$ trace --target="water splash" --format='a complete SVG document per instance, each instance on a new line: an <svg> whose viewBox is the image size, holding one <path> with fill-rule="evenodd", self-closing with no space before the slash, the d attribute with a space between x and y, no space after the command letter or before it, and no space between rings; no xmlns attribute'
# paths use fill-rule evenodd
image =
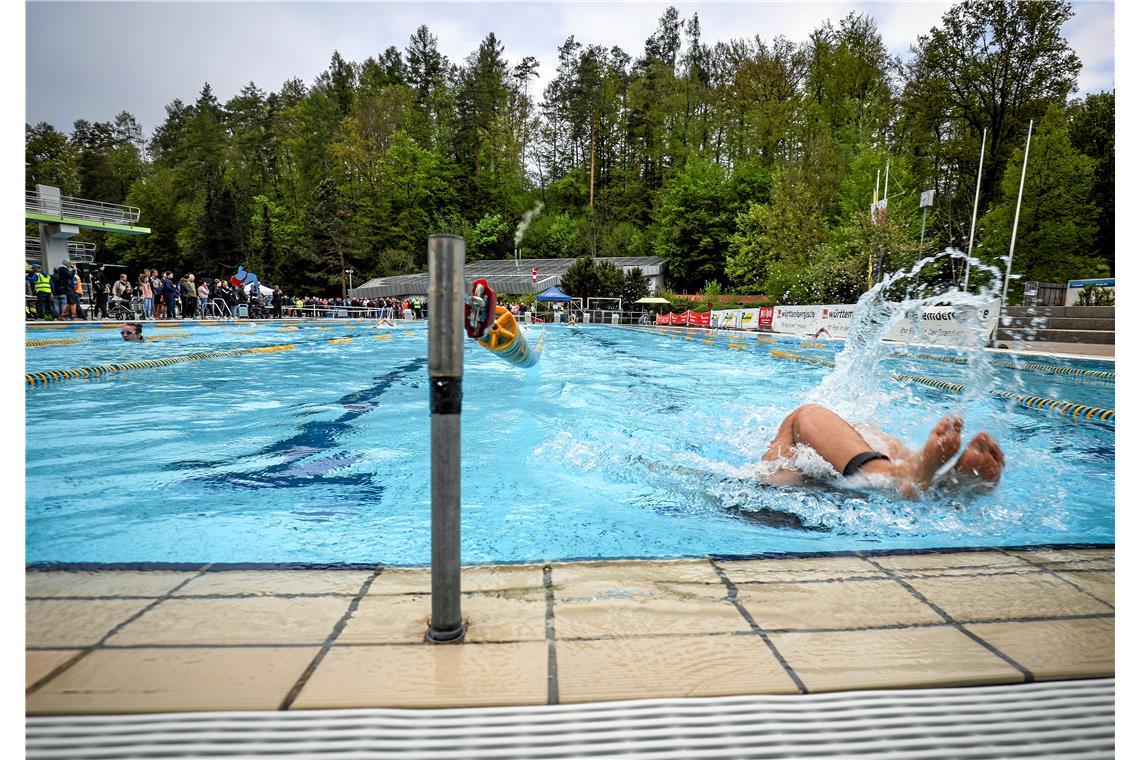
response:
<svg viewBox="0 0 1140 760"><path fill-rule="evenodd" d="M961 398L964 405L984 396L992 385L992 370L984 355L995 315L990 314L999 295L985 284L975 293L964 292L955 287L934 294L922 286L923 269L945 258L966 258L960 250L949 249L920 260L910 267L888 275L859 298L852 316L851 327L843 348L835 357L836 368L809 395L807 401L824 404L854 423L875 421L882 417L883 408L903 400L914 400L906 388L885 386L882 380L895 372L888 364L900 344L883 342L900 323L909 323L913 337L906 345L922 345L927 332L923 322L923 309L933 306L954 306L956 323L968 327L949 344L940 340L940 349L949 349L965 357L967 393ZM1000 282L1000 270L971 258L971 265L991 275L991 281ZM888 295L902 292L908 296L898 301L890 301Z"/></svg>

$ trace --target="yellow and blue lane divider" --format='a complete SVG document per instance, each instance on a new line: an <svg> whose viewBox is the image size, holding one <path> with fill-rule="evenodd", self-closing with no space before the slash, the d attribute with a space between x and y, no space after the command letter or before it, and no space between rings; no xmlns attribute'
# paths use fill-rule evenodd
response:
<svg viewBox="0 0 1140 760"><path fill-rule="evenodd" d="M158 359L99 365L70 369L28 373L24 376L28 388L72 379L95 377L138 369L165 367L186 362L212 359L223 357L256 354L265 354L293 350L297 347L293 344L235 349L175 356Z"/></svg>
<svg viewBox="0 0 1140 760"><path fill-rule="evenodd" d="M1103 422L1115 424L1115 410L1082 405L1071 402L1027 395L999 390L994 390L990 393L1001 398L1009 399L1021 406L1036 409L1055 411L1064 416Z"/></svg>
<svg viewBox="0 0 1140 760"><path fill-rule="evenodd" d="M1037 373L1084 378L1098 380L1115 381L1115 371L1100 371L1033 363L1018 364L1013 362L1001 361L990 361L993 366L1008 368L1023 371L1028 371Z"/></svg>
<svg viewBox="0 0 1140 760"><path fill-rule="evenodd" d="M26 347L43 347L63 345L70 345L83 342L106 343L115 343L122 342L119 338L97 337L85 337L76 338L45 340L32 340L24 342ZM191 337L189 333L171 333L167 334L159 334L147 336L146 341Z"/></svg>

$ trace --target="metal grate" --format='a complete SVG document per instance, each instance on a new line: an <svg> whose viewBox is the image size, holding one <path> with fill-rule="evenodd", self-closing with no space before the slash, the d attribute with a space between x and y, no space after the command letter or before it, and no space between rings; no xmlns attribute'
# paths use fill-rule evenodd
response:
<svg viewBox="0 0 1140 760"><path fill-rule="evenodd" d="M426 710L380 709L320 711L200 713L95 717L31 717L26 722L27 758L81 760L100 758L306 758L322 759L435 758L450 755L467 758L635 757L640 758L787 758L810 757L938 758L1112 758L1114 749L1114 679L968 688L848 692L794 696L754 696L699 699L670 699L549 706Z"/></svg>

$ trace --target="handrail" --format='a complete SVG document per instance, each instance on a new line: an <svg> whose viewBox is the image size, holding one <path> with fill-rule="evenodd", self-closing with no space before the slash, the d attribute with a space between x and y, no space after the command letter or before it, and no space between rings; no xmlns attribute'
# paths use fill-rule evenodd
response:
<svg viewBox="0 0 1140 760"><path fill-rule="evenodd" d="M138 221L141 213L139 208L67 196L42 196L36 191L25 191L26 213L75 218L84 220L132 225Z"/></svg>

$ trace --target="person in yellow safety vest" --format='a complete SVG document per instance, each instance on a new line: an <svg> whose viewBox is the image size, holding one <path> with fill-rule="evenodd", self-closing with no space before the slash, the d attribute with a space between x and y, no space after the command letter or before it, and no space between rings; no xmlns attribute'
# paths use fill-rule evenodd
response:
<svg viewBox="0 0 1140 760"><path fill-rule="evenodd" d="M31 285L36 298L36 319L44 319L45 313L56 317L52 303L50 278L43 272L40 264L32 264L30 273L25 277Z"/></svg>

